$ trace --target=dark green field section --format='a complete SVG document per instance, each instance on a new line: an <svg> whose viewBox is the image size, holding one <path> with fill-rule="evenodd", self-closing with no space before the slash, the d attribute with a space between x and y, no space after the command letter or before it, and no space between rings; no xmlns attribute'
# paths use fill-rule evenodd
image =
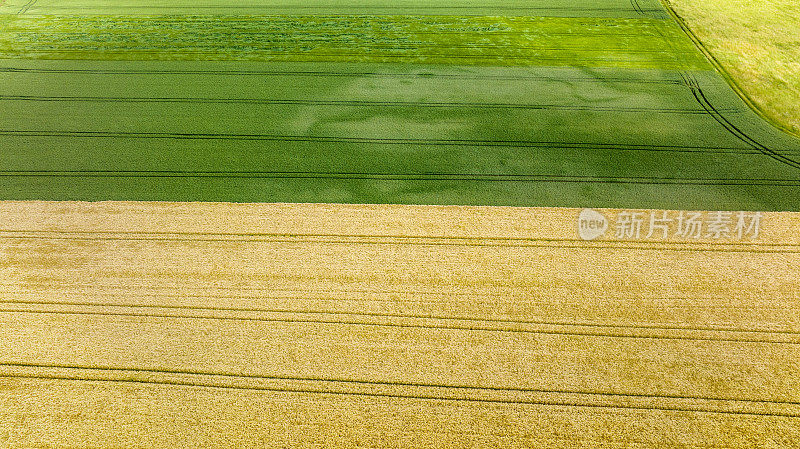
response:
<svg viewBox="0 0 800 449"><path fill-rule="evenodd" d="M800 142L770 126L747 108L656 1L539 1L449 2L445 8L424 0L355 6L333 1L268 3L263 2L170 3L168 12L156 2L7 1L0 10L0 138L0 199L383 203L760 210L799 210L800 202Z"/></svg>

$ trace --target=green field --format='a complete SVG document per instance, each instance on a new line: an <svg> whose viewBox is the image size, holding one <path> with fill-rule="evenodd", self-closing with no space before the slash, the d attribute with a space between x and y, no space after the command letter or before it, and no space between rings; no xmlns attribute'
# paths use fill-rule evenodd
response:
<svg viewBox="0 0 800 449"><path fill-rule="evenodd" d="M676 14L695 35L733 81L767 119L796 136L800 136L800 6L796 0L731 1L727 0L665 0L670 4Z"/></svg>
<svg viewBox="0 0 800 449"><path fill-rule="evenodd" d="M752 112L712 67L657 0L536 0L454 1L445 6L427 0L356 4L331 0L267 2L216 0L208 3L131 0L118 7L107 1L5 0L0 7L0 199L388 203L622 207L626 208L800 210L800 141L777 130Z"/></svg>

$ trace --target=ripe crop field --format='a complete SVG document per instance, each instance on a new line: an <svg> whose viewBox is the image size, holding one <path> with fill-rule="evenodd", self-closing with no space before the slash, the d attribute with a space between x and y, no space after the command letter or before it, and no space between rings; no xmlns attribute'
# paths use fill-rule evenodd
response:
<svg viewBox="0 0 800 449"><path fill-rule="evenodd" d="M0 297L0 441L13 447L175 447L348 447L697 447L720 448L788 447L800 438L800 315L798 214L768 212L760 240L722 243L712 239L649 241L607 240L586 242L575 239L574 209L430 206L294 205L4 202L0 206L6 225L0 233Z"/></svg>
<svg viewBox="0 0 800 449"><path fill-rule="evenodd" d="M595 206L686 209L785 210L800 208L800 142L771 127L745 106L657 0L628 0L452 2L445 6L423 1L347 5L336 1L171 3L133 0L117 6L101 1L7 1L0 6L0 177L0 199L383 203L546 206Z"/></svg>
<svg viewBox="0 0 800 449"><path fill-rule="evenodd" d="M800 186L800 140L778 130L748 107L659 0L253 0L0 0L0 447L399 447L788 448L800 440L800 215ZM585 213L607 225L589 240L580 231Z"/></svg>

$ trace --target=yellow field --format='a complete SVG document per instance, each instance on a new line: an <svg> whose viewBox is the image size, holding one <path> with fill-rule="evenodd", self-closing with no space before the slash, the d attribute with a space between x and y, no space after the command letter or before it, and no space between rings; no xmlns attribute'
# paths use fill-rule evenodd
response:
<svg viewBox="0 0 800 449"><path fill-rule="evenodd" d="M796 0L666 0L675 10L742 89L769 118L796 134L800 134L800 7Z"/></svg>
<svg viewBox="0 0 800 449"><path fill-rule="evenodd" d="M800 439L800 255L799 214L768 213L756 240L618 240L612 235L588 243L577 238L578 209L248 204L2 202L0 206L0 318L4 332L0 352L0 445L19 447L176 447L340 447L789 447Z"/></svg>

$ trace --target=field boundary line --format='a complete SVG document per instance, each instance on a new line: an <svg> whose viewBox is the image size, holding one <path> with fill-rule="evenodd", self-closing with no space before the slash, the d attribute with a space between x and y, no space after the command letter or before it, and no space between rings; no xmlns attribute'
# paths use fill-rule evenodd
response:
<svg viewBox="0 0 800 449"><path fill-rule="evenodd" d="M529 329L506 327L508 328L481 326L462 326L446 324L431 325L408 323L349 320L298 318L277 318L257 317L152 313L115 312L105 311L76 311L29 309L0 309L0 314L58 315L73 316L96 316L131 318L194 320L254 322L288 324L308 324L381 328L419 329L430 330L443 330L513 334L547 335L552 336L604 338L621 339L705 342L800 346L800 341L791 340L703 336L683 335L622 333L560 330Z"/></svg>
<svg viewBox="0 0 800 449"><path fill-rule="evenodd" d="M621 409L648 411L661 411L687 413L703 413L727 415L739 415L763 417L800 418L800 414L773 412L765 412L730 410L717 410L694 408L653 407L612 404L587 404L553 401L532 401L455 397L391 394L393 393L373 393L319 390L315 389L299 389L217 384L147 379L111 379L49 375L14 375L0 374L0 378L6 378L40 380L59 380L89 382L101 382L162 385L222 389L267 391L279 393L312 394L340 396L353 396L438 401L484 403L525 405L580 408Z"/></svg>
<svg viewBox="0 0 800 449"><path fill-rule="evenodd" d="M286 380L315 381L337 383L355 383L420 387L459 389L510 391L590 395L657 398L741 402L751 402L800 405L800 401L714 397L709 396L610 392L612 391L592 391L561 389L547 389L501 386L484 386L457 384L445 384L414 382L366 380L360 379L286 376L272 376L238 373L231 373L212 371L203 371L150 368L140 368L86 365L46 364L0 361L0 366L28 368L89 370L102 371L129 371L194 375L205 376L231 377Z"/></svg>
<svg viewBox="0 0 800 449"><path fill-rule="evenodd" d="M390 10L449 10L482 10L487 8L480 6L454 5L448 6L433 5L421 6L400 6L375 4L373 5L349 5L343 8L361 10L365 9ZM616 12L626 12L631 10L625 7L584 7L578 8L565 6L561 7L555 6L512 6L496 6L493 10L517 10L548 11L593 11ZM336 10L336 6L311 5L214 5L205 7L205 9L283 9L290 10L294 9L309 10ZM187 6L155 5L129 5L125 8L134 9L185 9ZM102 6L83 7L51 6L50 9L73 10L90 10L103 9ZM651 12L660 12L659 8L646 8L642 11ZM325 14L321 16L331 16L350 15L352 14ZM465 14L469 16L485 17L485 14ZM596 16L575 16L574 18L596 18ZM572 16L556 16L556 18L573 18ZM30 0L29 3L34 3L38 0Z"/></svg>
<svg viewBox="0 0 800 449"><path fill-rule="evenodd" d="M363 100L317 100L295 99L265 98L224 98L202 97L110 97L88 96L44 96L22 95L6 95L0 94L0 101L80 102L142 103L190 103L268 105L334 106L357 106L455 108L466 107L482 109L521 109L544 110L622 112L629 112L633 113L650 112L672 114L712 114L706 109L642 107L573 105L565 104L489 103L479 102L431 102ZM733 108L721 110L728 113L742 112Z"/></svg>
<svg viewBox="0 0 800 449"><path fill-rule="evenodd" d="M270 179L295 180L322 179L326 180L363 181L375 180L394 181L425 181L436 182L459 181L491 182L569 183L659 185L695 186L699 185L730 186L760 186L767 187L800 186L800 179L748 178L687 178L636 176L610 176L535 174L483 174L461 173L389 173L311 172L251 172L157 171L96 170L74 171L29 170L0 171L0 177L12 178L14 177L87 178L214 178L230 180L237 179Z"/></svg>
<svg viewBox="0 0 800 449"><path fill-rule="evenodd" d="M294 315L315 315L358 316L374 318L394 318L416 320L467 322L482 322L487 323L533 325L561 327L573 327L650 330L739 333L744 334L768 334L800 336L800 330L778 329L752 329L718 326L687 326L659 324L618 324L593 322L580 322L528 320L505 318L488 318L426 314L409 314L374 312L351 312L331 310L293 309L276 309L241 307L218 307L183 305L165 305L107 302L18 300L2 299L0 304L9 305L26 305L100 308L186 310L216 312L232 312ZM190 295L165 295L170 297L184 298ZM0 309L0 312L14 312L16 309ZM204 295L196 295L197 298L208 298ZM253 299L268 299L264 297L253 297ZM321 297L314 300L326 300ZM212 319L219 316L207 316ZM184 316L175 315L176 319ZM368 302L373 300L362 300Z"/></svg>
<svg viewBox="0 0 800 449"><path fill-rule="evenodd" d="M737 405L767 405L797 407L799 403L792 401L722 398L695 396L664 395L571 390L558 390L506 387L480 387L474 386L418 383L395 381L364 381L349 379L306 378L287 376L263 376L239 373L198 372L187 370L171 370L151 368L120 368L95 366L30 364L26 363L0 362L0 367L13 370L95 371L106 375L106 377L93 377L84 372L83 376L63 374L57 372L45 374L27 371L18 372L0 372L0 377L38 379L110 382L148 383L217 388L248 389L282 392L386 397L412 399L481 402L538 405L654 410L765 416L779 416L791 418L800 418L799 413L739 409L727 410L718 408L698 407L674 407L659 405L640 405L628 403L599 403L528 398L474 396L474 394L501 393L577 396L623 400L651 400L696 401L719 403L731 403ZM327 384L337 384L384 389L374 391L297 387L274 385L249 385L214 382L210 378L217 377L229 381L292 382ZM420 390L414 394L386 391L386 388L412 388ZM454 392L462 392L461 396L445 395ZM163 378L154 378L153 375L172 376ZM187 376L185 380L174 376ZM119 376L114 379L107 374ZM471 392L473 396L463 395Z"/></svg>
<svg viewBox="0 0 800 449"><path fill-rule="evenodd" d="M593 242L575 238L543 237L507 237L495 235L466 236L396 234L358 234L336 233L295 233L273 232L211 232L189 231L151 231L101 230L37 230L0 228L0 233L46 234L105 235L123 235L165 237L172 237L176 236L187 237L194 236L236 237L291 238L297 238L299 242L309 239L330 237L335 238L370 239L395 239L399 241L426 241L447 240L469 242L477 240L504 242L559 242L593 244ZM665 241L661 240L643 240L639 241L623 240L595 240L596 243L677 245L720 246L731 247L744 246L767 247L800 247L800 243L763 243L754 241L750 242L745 241L727 242L680 240Z"/></svg>
<svg viewBox="0 0 800 449"><path fill-rule="evenodd" d="M489 247L577 249L586 250L604 249L658 251L676 251L734 253L791 254L800 253L799 244L757 243L721 243L708 242L599 240L589 242L577 239L531 238L510 239L483 237L415 237L384 235L309 234L303 235L279 234L252 234L232 235L199 233L183 234L179 233L149 234L140 234L136 232L78 232L73 235L68 231L26 231L0 230L0 239L41 240L108 241L217 242L234 244L244 242L284 243L387 245Z"/></svg>
<svg viewBox="0 0 800 449"><path fill-rule="evenodd" d="M756 151L752 146L738 147L675 145L634 144L592 142L570 142L518 140L442 139L386 138L299 135L257 134L208 133L125 132L115 131L48 131L26 130L8 130L0 129L0 135L11 136L40 137L110 138L129 139L145 138L150 139L197 140L240 140L310 142L368 144L405 145L460 146L527 148L581 148L605 150L664 150L711 150Z"/></svg>
<svg viewBox="0 0 800 449"><path fill-rule="evenodd" d="M553 77L544 75L537 76L532 74L516 76L506 75L479 75L436 73L423 72L419 73L365 72L308 71L236 70L125 70L103 69L61 69L27 68L0 66L0 72L19 73L71 73L94 74L131 75L183 75L250 76L305 76L322 77L326 76L337 77L376 77L433 79L440 78L449 79L502 80L507 81L534 80L553 81ZM609 77L559 77L556 81L564 80L569 81L595 83L604 83L609 82L678 85L683 85L682 81L675 79L654 79L650 80L638 78L629 79Z"/></svg>
<svg viewBox="0 0 800 449"><path fill-rule="evenodd" d="M374 301L378 302L391 301L426 302L440 301L435 299L412 299L390 298L392 299L327 297L292 295L257 295L249 292L259 292L349 294L385 295L407 294L413 296L459 297L466 298L455 301L462 302L492 298L507 298L515 301L523 299L527 303L540 303L543 297L520 292L512 293L486 292L476 291L470 292L403 289L376 289L358 288L354 289L318 288L287 288L275 287L235 286L195 287L188 285L177 287L161 285L149 285L136 287L152 291L212 290L245 292L250 293L236 295L215 293L207 295L201 295L196 293L182 294L154 293L137 293L133 296L152 297L162 297L240 299L305 300L338 301ZM116 290L127 291L127 288L112 284L49 281L47 286L82 292L89 290ZM650 300L667 301L673 300L690 301L703 301L720 300L720 297L706 297L694 296L661 296L641 298ZM632 296L606 296L602 299L618 301L631 300ZM32 286L28 292L16 292L21 295L34 295L36 290L41 290L41 285L38 289ZM9 287L20 287L18 283L0 281L0 286ZM755 307L718 305L714 308L740 308L751 309ZM92 295L117 297L119 293L99 293L95 291ZM674 308L698 307L695 305L663 306L667 309ZM800 305L792 307L766 307L770 309L798 309ZM548 294L548 299L564 300L569 299L562 296L554 297ZM13 294L12 290L5 290L4 293ZM789 297L793 302L800 298ZM742 296L733 299L745 300Z"/></svg>

